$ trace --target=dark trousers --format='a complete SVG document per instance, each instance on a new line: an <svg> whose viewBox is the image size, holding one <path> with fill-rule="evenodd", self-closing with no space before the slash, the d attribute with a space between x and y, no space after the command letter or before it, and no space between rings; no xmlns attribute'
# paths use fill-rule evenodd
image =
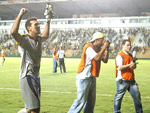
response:
<svg viewBox="0 0 150 113"><path fill-rule="evenodd" d="M62 73L62 66L63 68L64 74L66 71L66 66L65 68L64 58L59 58L59 61L60 73Z"/></svg>

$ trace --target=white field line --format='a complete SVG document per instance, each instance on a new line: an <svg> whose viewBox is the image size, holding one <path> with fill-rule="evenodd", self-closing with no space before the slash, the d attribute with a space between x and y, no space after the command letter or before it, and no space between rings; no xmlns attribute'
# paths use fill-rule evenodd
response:
<svg viewBox="0 0 150 113"><path fill-rule="evenodd" d="M16 69L4 70L0 71L1 72L6 72L15 71L19 71L21 69L19 68L20 69ZM43 68L50 68L48 67L40 67Z"/></svg>
<svg viewBox="0 0 150 113"><path fill-rule="evenodd" d="M76 92L69 92L55 91L42 91L40 92L47 93L51 93L64 94L76 94ZM16 91L20 91L20 89L12 88L0 88L0 90L9 90ZM110 94L95 94L98 96L112 97L114 97L114 95ZM150 99L150 97L145 97L141 96L141 98L146 99ZM131 98L131 96L125 96L123 97L130 98Z"/></svg>
<svg viewBox="0 0 150 113"><path fill-rule="evenodd" d="M14 71L18 71L20 69L12 69L8 70L4 70L0 71L1 72L7 72Z"/></svg>

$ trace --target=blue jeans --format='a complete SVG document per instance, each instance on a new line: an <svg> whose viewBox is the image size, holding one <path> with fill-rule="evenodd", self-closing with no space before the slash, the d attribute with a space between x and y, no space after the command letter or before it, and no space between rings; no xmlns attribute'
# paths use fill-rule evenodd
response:
<svg viewBox="0 0 150 113"><path fill-rule="evenodd" d="M55 58L53 58L53 73L56 73L57 71L57 62Z"/></svg>
<svg viewBox="0 0 150 113"><path fill-rule="evenodd" d="M121 113L120 108L121 110L121 105L122 99L127 90L128 90L128 91L131 95L134 101L134 105L135 107L136 113L143 113L141 99L139 90L138 85L135 80L130 81L120 80L122 81L117 81L117 90L114 100L114 113Z"/></svg>
<svg viewBox="0 0 150 113"><path fill-rule="evenodd" d="M83 105L84 107L84 113L93 113L94 108L95 104L96 96L96 79L95 77L91 77L87 79L78 79L76 80L77 92L77 97L73 104L72 105L68 113L80 113L81 109L82 111Z"/></svg>

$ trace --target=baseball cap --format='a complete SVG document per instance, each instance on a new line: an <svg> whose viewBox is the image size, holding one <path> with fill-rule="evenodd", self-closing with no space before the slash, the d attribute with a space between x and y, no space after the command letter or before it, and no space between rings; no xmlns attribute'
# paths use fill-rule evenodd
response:
<svg viewBox="0 0 150 113"><path fill-rule="evenodd" d="M105 36L106 35L100 32L96 32L95 34L94 32L92 39L89 41L91 42L95 41L97 39L104 38Z"/></svg>

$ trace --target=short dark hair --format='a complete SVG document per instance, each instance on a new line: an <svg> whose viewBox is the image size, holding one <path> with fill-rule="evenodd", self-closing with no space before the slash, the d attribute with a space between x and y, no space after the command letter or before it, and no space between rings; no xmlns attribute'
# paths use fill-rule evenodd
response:
<svg viewBox="0 0 150 113"><path fill-rule="evenodd" d="M130 39L125 39L122 41L122 45L125 45L126 42L130 42L131 43Z"/></svg>
<svg viewBox="0 0 150 113"><path fill-rule="evenodd" d="M37 20L37 18L36 17L32 17L28 19L25 24L26 29L29 33L28 26L31 26L31 23L30 22L35 20L36 22Z"/></svg>

